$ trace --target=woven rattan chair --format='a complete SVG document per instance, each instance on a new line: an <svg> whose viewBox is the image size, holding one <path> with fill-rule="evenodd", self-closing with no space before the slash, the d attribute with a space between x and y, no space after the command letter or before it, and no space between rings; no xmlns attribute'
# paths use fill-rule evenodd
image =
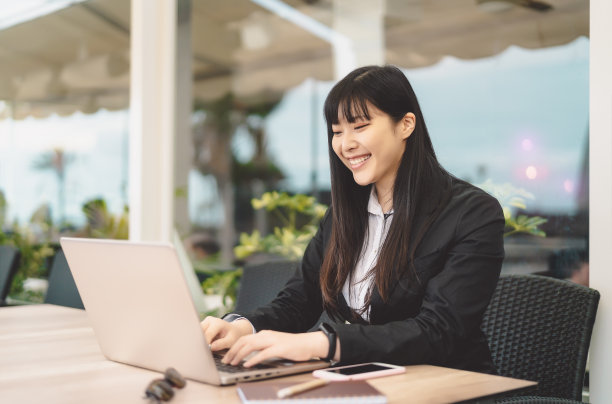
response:
<svg viewBox="0 0 612 404"><path fill-rule="evenodd" d="M513 397L501 399L496 401L496 403L509 404L579 404L581 403L575 400L567 399L552 397L524 396L520 396L516 397Z"/></svg>
<svg viewBox="0 0 612 404"><path fill-rule="evenodd" d="M84 309L82 301L64 254L62 250L58 250L54 257L49 276L49 284L45 298L45 303L81 309Z"/></svg>
<svg viewBox="0 0 612 404"><path fill-rule="evenodd" d="M591 335L600 295L596 290L561 280L535 275L512 275L501 277L491 302L484 316L482 329L487 336L493 359L499 375L537 381L538 387L528 394L540 397L526 397L507 399L507 402L558 403L563 401L551 399L554 397L569 400L581 400L586 362Z"/></svg>
<svg viewBox="0 0 612 404"><path fill-rule="evenodd" d="M236 311L243 312L248 312L256 309L272 301L294 273L299 264L297 261L276 260L254 265L248 265L244 267L236 304Z"/></svg>
<svg viewBox="0 0 612 404"><path fill-rule="evenodd" d="M300 261L274 260L260 264L245 266L238 293L235 311L239 312L248 312L256 309L268 303L274 299L300 265ZM310 330L312 331L317 330L320 322L333 322L325 311L316 323Z"/></svg>
<svg viewBox="0 0 612 404"><path fill-rule="evenodd" d="M12 280L17 270L19 261L20 254L18 250L13 247L6 245L1 245L0 248L0 306L4 306L6 297L10 289Z"/></svg>

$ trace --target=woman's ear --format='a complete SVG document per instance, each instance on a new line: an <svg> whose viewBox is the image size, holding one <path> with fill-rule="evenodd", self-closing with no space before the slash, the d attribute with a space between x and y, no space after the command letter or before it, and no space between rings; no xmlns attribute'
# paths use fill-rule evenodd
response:
<svg viewBox="0 0 612 404"><path fill-rule="evenodd" d="M411 112L409 112L404 115L399 124L400 126L400 132L404 140L408 138L413 132L415 128L416 120L416 116Z"/></svg>

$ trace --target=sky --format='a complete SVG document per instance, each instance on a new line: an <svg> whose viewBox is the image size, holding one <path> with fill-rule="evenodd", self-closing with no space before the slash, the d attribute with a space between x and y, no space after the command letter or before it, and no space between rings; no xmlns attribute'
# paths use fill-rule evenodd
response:
<svg viewBox="0 0 612 404"><path fill-rule="evenodd" d="M37 119L29 118L22 121L0 121L0 190L4 192L8 200L9 209L8 216L22 223L27 222L34 211L47 202L51 205L54 218L58 220L58 180L54 171L37 169L33 164L43 156L57 148L63 149L68 157L68 162L65 173L66 207L67 218L75 223L83 223L85 219L81 212L81 206L85 201L99 197L104 197L113 212L121 212L123 206L127 201L127 129L129 124L127 111L110 112L105 110L92 115L77 113L67 118L55 116L45 119Z"/></svg>
<svg viewBox="0 0 612 404"><path fill-rule="evenodd" d="M479 183L489 179L498 184L508 183L526 189L535 196L529 207L553 213L573 213L576 209L576 194L578 179L588 137L588 56L589 41L584 37L564 46L534 50L511 47L497 56L469 61L446 57L436 65L424 68L404 70L416 93L438 157L444 167L458 177ZM297 191L309 190L312 168L311 127L313 83L308 80L289 93L267 121L267 130L271 152L278 163L289 174L288 187ZM319 136L316 152L316 165L320 187L330 187L325 123L320 111L315 131ZM322 110L325 96L334 83L320 83L316 84L316 109Z"/></svg>
<svg viewBox="0 0 612 404"><path fill-rule="evenodd" d="M435 65L423 68L404 70L418 97L437 155L443 166L458 177L479 183L489 179L498 184L508 183L525 189L535 195L528 207L547 213L573 214L576 209L576 192L588 135L588 39L580 38L564 46L534 50L512 47L493 57L469 61L446 57ZM21 121L0 120L0 187L9 201L9 217L24 223L41 204L49 203L57 217L58 185L54 172L33 168L33 162L58 147L66 150L72 159L66 169L67 218L75 223L83 223L81 205L90 198L105 197L112 211L119 213L127 200L127 136L130 114L126 111L111 112L102 110L92 115L75 114L69 117L31 118ZM333 83L308 79L287 93L265 122L269 154L288 176L282 188L296 192L310 192L313 167L317 175L317 187L328 190L330 184L326 132L322 111L323 102ZM190 211L194 222L204 225L218 225L224 220L213 180L193 172L190 177ZM235 136L233 146L240 160L248 160L253 152L253 145L244 131Z"/></svg>

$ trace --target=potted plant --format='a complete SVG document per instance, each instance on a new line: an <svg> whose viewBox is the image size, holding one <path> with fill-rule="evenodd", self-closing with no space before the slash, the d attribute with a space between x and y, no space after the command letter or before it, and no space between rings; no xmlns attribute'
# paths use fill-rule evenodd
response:
<svg viewBox="0 0 612 404"><path fill-rule="evenodd" d="M244 233L240 234L240 242L234 249L235 257L242 261L255 254L262 253L293 260L301 259L308 244L316 232L318 224L323 217L327 209L325 205L318 203L314 197L301 194L290 195L284 192L265 192L259 199L255 198L251 201L253 209L258 210L265 209L278 223L270 234L262 235L257 229L250 234ZM240 280L242 275L242 267L235 270L223 271L209 271L209 277L201 284L205 294L218 294L222 296L223 306L208 314L218 315L220 311L231 310L235 303Z"/></svg>
<svg viewBox="0 0 612 404"><path fill-rule="evenodd" d="M494 184L491 180L487 180L486 182L478 186L496 198L500 203L502 207L504 215L506 227L504 237L519 233L523 233L545 238L546 233L538 227L547 222L547 219L537 216L528 216L517 212L526 209L526 199L534 199L534 195L524 189L515 187L509 183L499 184Z"/></svg>

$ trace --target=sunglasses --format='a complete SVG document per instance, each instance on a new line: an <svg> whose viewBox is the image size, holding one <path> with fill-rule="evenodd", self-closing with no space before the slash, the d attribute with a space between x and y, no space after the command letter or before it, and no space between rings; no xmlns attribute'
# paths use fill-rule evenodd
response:
<svg viewBox="0 0 612 404"><path fill-rule="evenodd" d="M155 379L149 383L145 391L145 397L154 402L159 403L162 401L168 401L172 399L174 395L173 387L181 389L186 385L186 381L176 369L172 368L167 368L164 374L164 378Z"/></svg>

